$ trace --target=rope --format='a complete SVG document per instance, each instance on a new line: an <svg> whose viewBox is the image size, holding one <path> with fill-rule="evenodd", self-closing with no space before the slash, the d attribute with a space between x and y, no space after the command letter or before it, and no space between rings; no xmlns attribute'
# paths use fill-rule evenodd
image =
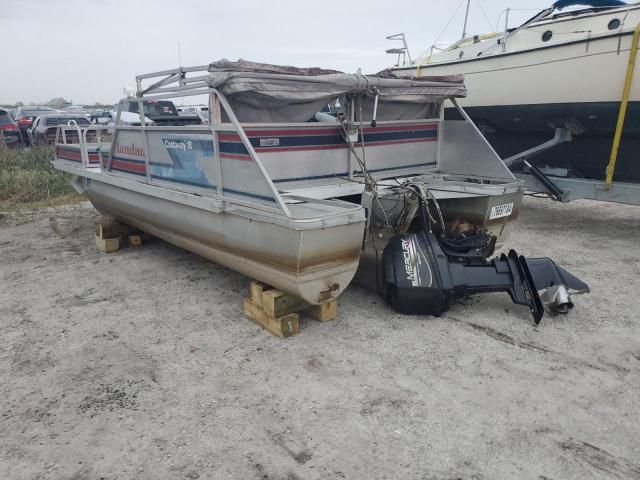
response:
<svg viewBox="0 0 640 480"><path fill-rule="evenodd" d="M449 26L456 16L461 7L465 1L466 0L461 0L453 14L447 23L438 35L433 43L435 45L437 44L441 37ZM424 51L426 52L428 49Z"/></svg>
<svg viewBox="0 0 640 480"><path fill-rule="evenodd" d="M490 21L480 1L481 0L477 0L477 3L484 17L488 24L490 29L492 29L492 26Z"/></svg>
<svg viewBox="0 0 640 480"><path fill-rule="evenodd" d="M344 116L340 116L338 117L345 140L349 149L354 156L362 171L365 178L365 184L368 191L376 191L376 182L370 174L366 166L366 162L364 156L365 152L364 133L362 122L362 116L361 114L362 110L360 101L360 127L361 145L363 156L362 160L357 152L355 147L349 136L349 131L347 122Z"/></svg>

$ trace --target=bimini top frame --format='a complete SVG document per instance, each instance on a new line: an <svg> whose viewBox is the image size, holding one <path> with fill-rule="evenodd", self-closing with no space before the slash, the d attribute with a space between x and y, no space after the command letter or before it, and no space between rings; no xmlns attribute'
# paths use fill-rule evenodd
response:
<svg viewBox="0 0 640 480"><path fill-rule="evenodd" d="M178 134L189 132L211 132L213 139L213 152L217 181L216 194L222 204L228 201L238 204L239 200L225 197L225 184L219 149L219 137L235 133L242 144L274 203L257 205L248 200L247 205L293 217L290 206L294 201L290 192L284 199L276 187L245 131L244 127L291 125L309 126L309 118L337 99L349 111L342 118L352 126L360 125L360 138L364 138L363 119L374 128L377 120L390 120L410 123L418 119L433 119L441 128L444 124L442 103L449 98L458 108L464 121L472 125L468 128L490 149L489 145L456 102L456 98L466 96L462 76L414 78L400 78L387 71L377 75L345 74L329 70L295 68L253 63L244 61L230 62L224 60L207 65L172 69L136 76L138 112L144 112L144 101L201 95L208 95L209 107L206 125L177 127L150 126L142 115L140 127L125 125L120 120L122 108L119 108L112 147L106 169L111 169L117 137L127 131L142 131L147 181L151 182L148 138L151 131ZM360 173L351 167L346 181L359 181L362 185L367 183L366 167L361 165ZM438 136L437 162L440 166L440 136ZM345 142L351 145L346 128L343 132Z"/></svg>
<svg viewBox="0 0 640 480"><path fill-rule="evenodd" d="M418 111L432 108L435 117L440 115L441 104L445 99L466 96L466 90L461 76L415 79L401 79L388 72L375 76L345 74L331 70L305 69L253 63L244 61L232 62L224 60L207 65L177 68L136 76L136 96L139 103L138 111L143 112L144 100L174 98L182 96L207 95L209 100L207 129L211 131L214 141L218 145L220 135L231 132L237 134L248 154L268 186L269 192L279 208L286 216L291 217L291 211L274 184L244 130L242 124L285 123L306 122L325 106L337 98L346 99L361 98L360 114L371 118L373 127L380 112L393 111L394 119L401 118L405 109L408 119ZM218 180L217 193L222 201L224 196L223 173L218 148L213 148ZM118 113L116 136L118 130L136 128L122 126ZM140 130L145 131L145 142L148 127L142 117Z"/></svg>
<svg viewBox="0 0 640 480"><path fill-rule="evenodd" d="M144 99L166 99L178 96L186 96L207 95L209 100L208 119L208 128L211 132L216 145L219 141L219 133L234 132L239 136L251 159L266 182L272 196L280 210L288 217L292 218L292 213L273 183L246 135L240 123L224 95L214 88L208 80L208 75L186 76L190 73L207 71L209 66L184 67L136 76L138 107L138 112L144 112ZM220 202L224 201L224 186L221 162L218 148L214 145L214 159L218 181L216 189ZM143 114L141 117L141 128L146 134L147 128ZM160 78L150 85L143 87L143 80L155 79ZM222 123L223 110L229 122ZM120 108L116 125L120 124ZM144 151L148 152L148 145ZM147 165L150 160L146 159ZM110 162L113 155L110 155Z"/></svg>

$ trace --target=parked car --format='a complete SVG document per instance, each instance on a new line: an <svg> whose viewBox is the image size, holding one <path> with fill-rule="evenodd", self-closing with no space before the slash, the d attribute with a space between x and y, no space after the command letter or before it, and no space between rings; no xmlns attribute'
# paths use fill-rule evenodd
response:
<svg viewBox="0 0 640 480"><path fill-rule="evenodd" d="M44 106L23 106L16 109L14 117L20 130L25 145L29 145L28 131L31 127L34 119L40 115L57 112L55 109Z"/></svg>
<svg viewBox="0 0 640 480"><path fill-rule="evenodd" d="M82 106L75 105L71 105L61 109L60 111L66 113L71 113L77 115L87 115L90 113Z"/></svg>
<svg viewBox="0 0 640 480"><path fill-rule="evenodd" d="M144 100L143 105L145 118L148 118L154 121L156 125L169 126L199 125L203 123L202 118L196 114L190 114L180 115L173 102L164 100ZM125 99L120 102L121 112L139 113L139 109L138 100L133 100Z"/></svg>
<svg viewBox="0 0 640 480"><path fill-rule="evenodd" d="M37 116L28 132L29 138L32 145L51 144L55 143L57 128L60 125L67 125L69 121L75 121L79 127L84 127L92 125L88 118L82 115L77 115L65 113L54 113ZM73 130L67 133L67 141L77 142L77 135Z"/></svg>
<svg viewBox="0 0 640 480"><path fill-rule="evenodd" d="M116 124L117 112L115 111L98 111L91 114L90 119L91 123L94 124L106 126L112 126ZM141 126L140 116L139 114L125 111L120 112L120 123L133 126ZM148 125L155 123L149 117L145 116L145 123Z"/></svg>
<svg viewBox="0 0 640 480"><path fill-rule="evenodd" d="M17 123L7 109L0 109L0 141L9 146L19 146L23 145L23 140Z"/></svg>
<svg viewBox="0 0 640 480"><path fill-rule="evenodd" d="M90 114L90 120L92 124L107 125L114 123L114 115L112 111L106 110L96 110Z"/></svg>
<svg viewBox="0 0 640 480"><path fill-rule="evenodd" d="M192 106L186 106L176 107L179 115L184 116L192 115L196 115L202 112L205 116L208 115L208 107L203 105L194 105Z"/></svg>

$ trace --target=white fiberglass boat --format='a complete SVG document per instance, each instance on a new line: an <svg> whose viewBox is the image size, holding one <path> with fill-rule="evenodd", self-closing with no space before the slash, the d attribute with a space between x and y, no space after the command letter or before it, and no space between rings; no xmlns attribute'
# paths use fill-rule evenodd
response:
<svg viewBox="0 0 640 480"><path fill-rule="evenodd" d="M514 159L514 171L528 171L515 161L520 153L538 154L535 164L564 190L565 200L581 197L640 203L640 169L636 160L640 154L640 76L633 77L633 63L637 54L637 40L640 33L640 3L626 4L618 0L560 0L516 28L509 28L509 9L505 16L505 30L501 33L470 35L465 31L462 39L445 48L430 47L421 58L411 59L406 54L408 49L392 49L390 53L400 53L398 65L392 69L396 74L423 77L438 75L463 74L470 95L459 101L507 164ZM618 127L621 140L613 155L614 134ZM622 102L626 111L622 126L618 120ZM611 172L605 189L601 185L608 168ZM564 10L569 7L586 3L587 7ZM458 115L451 109L452 119Z"/></svg>

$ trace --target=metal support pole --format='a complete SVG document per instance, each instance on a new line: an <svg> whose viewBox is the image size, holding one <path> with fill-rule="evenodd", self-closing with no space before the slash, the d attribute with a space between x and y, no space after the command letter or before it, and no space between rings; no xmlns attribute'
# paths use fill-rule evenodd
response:
<svg viewBox="0 0 640 480"><path fill-rule="evenodd" d="M445 106L445 101L441 101L438 106L438 125L436 147L436 168L439 169L441 168L441 158L442 142L444 134Z"/></svg>
<svg viewBox="0 0 640 480"><path fill-rule="evenodd" d="M374 87L374 90L375 94L373 112L372 116L371 127L376 127L377 123L377 119L376 121L378 107L379 93L377 87Z"/></svg>
<svg viewBox="0 0 640 480"><path fill-rule="evenodd" d="M508 8L506 9L505 20L505 26L504 35L502 41L502 52L506 52L506 47L508 32L509 17L510 9Z"/></svg>
<svg viewBox="0 0 640 480"><path fill-rule="evenodd" d="M568 142L574 140L571 133L567 128L559 127L555 129L553 138L537 146L503 159L503 161L507 167L511 167L512 164L516 162L530 157L539 154L552 148L563 142Z"/></svg>
<svg viewBox="0 0 640 480"><path fill-rule="evenodd" d="M606 169L605 185L608 189L612 183L622 135L625 121L629 97L633 79L636 59L640 37L640 22L634 30L627 69L623 91L612 148L609 163Z"/></svg>
<svg viewBox="0 0 640 480"><path fill-rule="evenodd" d="M121 123L122 99L118 104L118 109L116 114L115 125L113 131L111 142L111 147L109 153L105 170L107 171L111 171L112 163L113 159L117 146L118 135L119 131L119 127Z"/></svg>
<svg viewBox="0 0 640 480"><path fill-rule="evenodd" d="M217 130L221 124L220 106L218 98L213 92L209 96L209 126L211 130L214 150L214 163L216 174L216 189L217 195L220 201L223 201L223 197L224 193L223 188L223 178L220 153L220 149L219 134Z"/></svg>
<svg viewBox="0 0 640 480"><path fill-rule="evenodd" d="M465 38L467 34L467 30L468 20L470 5L470 0L467 0L466 10L465 15L463 29L461 38Z"/></svg>
<svg viewBox="0 0 640 480"><path fill-rule="evenodd" d="M353 172L355 168L355 162L354 164L355 159L351 151L351 149L347 149L348 176L349 180L353 180L354 177ZM353 124L355 120L355 102L353 96L349 100L349 114L350 124ZM348 138L344 140L348 143Z"/></svg>
<svg viewBox="0 0 640 480"><path fill-rule="evenodd" d="M292 216L291 212L273 183L268 173L260 160L244 130L224 95L214 88L212 91L217 97L221 105L235 129L249 155L258 168L264 180L266 181L270 191L276 203L281 209L287 217L291 218Z"/></svg>
<svg viewBox="0 0 640 480"><path fill-rule="evenodd" d="M143 100L140 96L138 99L138 113L140 118L141 124L141 133L143 140L145 165L146 177L147 183L151 183L150 163L149 156L148 138L147 134Z"/></svg>

